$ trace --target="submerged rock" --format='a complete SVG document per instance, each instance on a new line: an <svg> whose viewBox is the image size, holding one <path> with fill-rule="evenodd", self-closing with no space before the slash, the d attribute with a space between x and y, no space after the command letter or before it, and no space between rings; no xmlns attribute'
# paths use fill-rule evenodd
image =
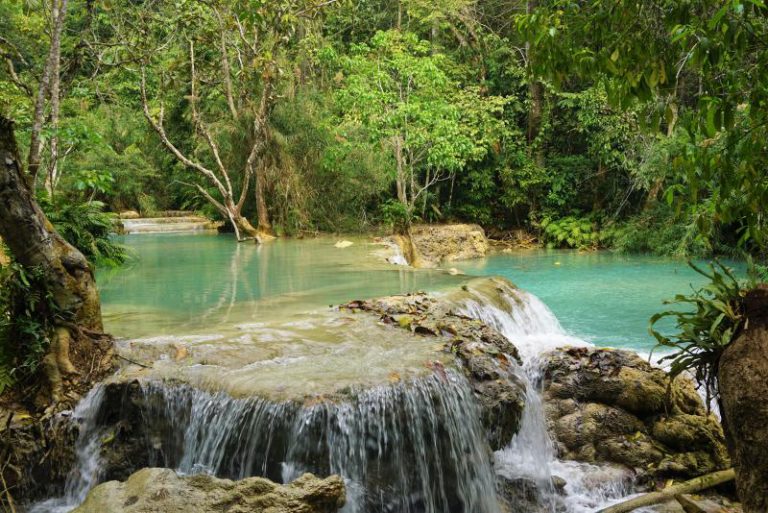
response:
<svg viewBox="0 0 768 513"><path fill-rule="evenodd" d="M288 485L279 485L263 478L255 477L234 481L203 475L181 477L171 470L160 468L145 468L133 474L125 482L109 481L94 488L82 505L75 509L72 513L95 513L112 512L135 513L209 513L225 511L232 513L260 512L267 513L334 513L340 510L345 502L345 490L343 480L337 476L321 479L307 473Z"/></svg>
<svg viewBox="0 0 768 513"><path fill-rule="evenodd" d="M590 348L571 348L553 351L544 355L544 396L547 421L561 457L588 462L607 462L621 464L633 469L642 477L693 477L727 467L729 463L722 430L716 418L707 412L690 379L679 377L670 383L667 373L654 367L630 351Z"/></svg>

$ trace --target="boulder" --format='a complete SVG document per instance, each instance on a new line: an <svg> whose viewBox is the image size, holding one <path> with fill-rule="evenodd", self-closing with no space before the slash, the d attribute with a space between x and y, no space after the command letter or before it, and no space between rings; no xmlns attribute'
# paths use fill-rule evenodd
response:
<svg viewBox="0 0 768 513"><path fill-rule="evenodd" d="M334 513L340 510L345 502L345 490L343 480L338 475L322 479L306 473L288 485L280 485L263 478L253 477L235 481L220 479L207 475L200 475L181 477L170 469L156 468L145 468L131 475L126 482L110 481L102 484L91 490L83 504L72 513L99 513L108 512L139 513L211 513L225 511L232 513L260 512L265 513Z"/></svg>
<svg viewBox="0 0 768 513"><path fill-rule="evenodd" d="M368 312L378 316L381 321L396 328L409 330L417 335L433 338L456 357L473 388L474 393L480 405L483 424L486 429L491 448L495 450L503 448L518 431L525 402L525 381L521 378L520 359L517 348L503 335L483 322L455 313L453 304L446 298L438 298L423 292L413 294L392 296L363 301L356 301L343 305L342 309Z"/></svg>
<svg viewBox="0 0 768 513"><path fill-rule="evenodd" d="M605 462L623 465L635 470L641 478L672 477L693 477L728 467L729 463L722 430L716 418L707 412L690 378L679 377L671 382L667 374L630 351L592 348L566 348L544 354L544 402L548 424L561 457L588 462Z"/></svg>
<svg viewBox="0 0 768 513"><path fill-rule="evenodd" d="M466 224L455 224L453 225L421 225L413 226L410 231L410 236L396 236L391 239L393 243L398 245L409 264L415 267L435 267L441 263L483 257L487 254L489 243L482 228L478 225Z"/></svg>
<svg viewBox="0 0 768 513"><path fill-rule="evenodd" d="M138 211L132 210L126 210L128 211L123 211L118 214L119 219L137 219L141 217L141 216Z"/></svg>
<svg viewBox="0 0 768 513"><path fill-rule="evenodd" d="M764 285L748 293L744 300L744 304L747 321L742 332L725 350L720 359L718 373L721 410L728 444L736 473L737 489L746 513L768 512L768 399L768 319L768 285Z"/></svg>

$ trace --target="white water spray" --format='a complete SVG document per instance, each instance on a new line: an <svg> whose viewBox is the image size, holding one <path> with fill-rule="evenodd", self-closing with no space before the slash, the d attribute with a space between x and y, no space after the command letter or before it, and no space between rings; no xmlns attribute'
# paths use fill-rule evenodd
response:
<svg viewBox="0 0 768 513"><path fill-rule="evenodd" d="M305 407L293 402L275 403L256 398L236 399L223 393L215 394L194 388L150 383L144 387L146 409L143 413L151 443L157 450L152 463L176 469L185 474L204 472L235 479L256 475L287 482L308 471L321 475L337 474L343 477L347 486L347 503L343 513L498 513L493 471L486 452L485 434L472 390L463 375L449 371L444 376L436 374L409 382L362 390L339 402L324 399Z"/></svg>
<svg viewBox="0 0 768 513"><path fill-rule="evenodd" d="M631 484L626 481L626 474L613 471L605 467L558 460L553 443L548 433L541 396L542 377L542 362L539 355L556 348L566 346L590 346L588 342L566 333L551 310L534 295L516 288L504 280L492 280L493 288L485 286L481 288L467 287L464 294L455 299L458 312L484 322L504 335L517 347L523 362L522 376L527 383L524 409L520 429L507 446L493 455L496 473L511 481L532 482L536 487L538 501L544 509L552 512L564 510L568 513L587 513L606 505L627 494ZM564 497L559 496L553 484L554 475L566 481Z"/></svg>
<svg viewBox="0 0 768 513"><path fill-rule="evenodd" d="M100 454L102 434L98 427L97 419L104 396L104 386L96 385L77 405L72 415L80 424L79 432L75 447L76 462L67 477L63 496L46 500L31 506L27 513L67 513L84 501L89 490L100 481L101 461Z"/></svg>

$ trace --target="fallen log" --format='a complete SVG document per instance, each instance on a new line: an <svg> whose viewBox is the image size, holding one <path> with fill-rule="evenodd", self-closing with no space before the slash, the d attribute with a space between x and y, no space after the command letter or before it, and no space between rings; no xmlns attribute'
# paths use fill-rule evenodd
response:
<svg viewBox="0 0 768 513"><path fill-rule="evenodd" d="M596 513L628 513L642 507L654 505L673 500L679 495L694 493L731 481L735 478L735 473L733 469L729 469L708 474L676 485L670 486L661 491L653 492L645 494L600 510Z"/></svg>

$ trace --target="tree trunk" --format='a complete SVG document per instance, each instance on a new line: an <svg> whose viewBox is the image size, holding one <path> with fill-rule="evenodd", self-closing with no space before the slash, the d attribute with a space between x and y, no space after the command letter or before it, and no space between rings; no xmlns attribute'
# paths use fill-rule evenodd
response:
<svg viewBox="0 0 768 513"><path fill-rule="evenodd" d="M38 267L44 271L53 300L61 315L56 321L56 332L51 335L51 347L41 366L50 384L48 402L59 402L70 390L80 394L89 383L101 377L111 366L112 345L110 340L101 340L102 322L99 295L91 268L85 257L58 234L39 207L24 176L13 131L13 122L0 116L0 233L16 262L26 267Z"/></svg>
<svg viewBox="0 0 768 513"><path fill-rule="evenodd" d="M67 8L67 0L53 0L57 6L56 11L56 18L54 19L55 29L55 36L52 41L51 55L52 57L52 66L50 80L51 129L52 133L50 144L50 159L46 182L46 186L51 200L53 199L54 189L56 183L58 179L59 167L59 138L58 134L60 111L60 99L61 39L61 35Z"/></svg>
<svg viewBox="0 0 768 513"><path fill-rule="evenodd" d="M718 377L722 420L730 455L736 472L736 485L745 513L765 513L768 509L768 400L768 313L768 285L762 285L748 293L744 300L746 322L744 330L725 350L719 361Z"/></svg>
<svg viewBox="0 0 768 513"><path fill-rule="evenodd" d="M540 137L543 114L544 86L540 81L532 80L529 87L529 91L531 102L531 108L529 114L527 132L529 148L533 153L532 155L537 166L543 168L545 164L545 158L543 145L540 140L536 140Z"/></svg>
<svg viewBox="0 0 768 513"><path fill-rule="evenodd" d="M265 178L266 170L265 165L262 161L258 166L255 175L255 192L258 224L257 222L257 230L260 241L272 239L274 238L267 205L266 200L266 176Z"/></svg>
<svg viewBox="0 0 768 513"><path fill-rule="evenodd" d="M407 184L405 173L403 150L403 141L401 136L397 135L394 140L394 146L397 171L396 178L397 198L406 208L408 207Z"/></svg>
<svg viewBox="0 0 768 513"><path fill-rule="evenodd" d="M260 234L258 230L254 228L247 218L239 214L232 217L239 233L243 238L247 238L256 239L260 242Z"/></svg>

